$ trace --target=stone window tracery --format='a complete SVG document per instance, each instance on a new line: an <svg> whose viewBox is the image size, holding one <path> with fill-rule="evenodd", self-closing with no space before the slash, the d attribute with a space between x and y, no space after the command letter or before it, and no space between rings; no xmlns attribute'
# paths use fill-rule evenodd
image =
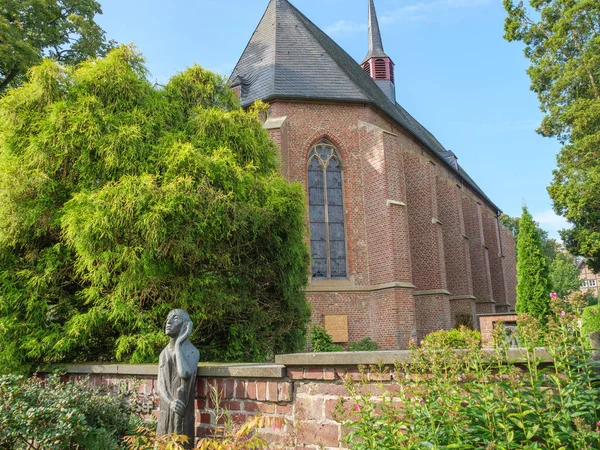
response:
<svg viewBox="0 0 600 450"><path fill-rule="evenodd" d="M338 152L332 144L322 141L313 147L308 158L308 184L312 279L338 279L347 277L345 225L344 216L342 162Z"/></svg>

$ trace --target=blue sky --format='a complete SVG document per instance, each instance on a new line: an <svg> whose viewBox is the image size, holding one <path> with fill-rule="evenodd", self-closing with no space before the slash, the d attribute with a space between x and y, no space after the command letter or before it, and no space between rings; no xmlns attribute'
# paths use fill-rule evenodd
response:
<svg viewBox="0 0 600 450"><path fill-rule="evenodd" d="M385 51L396 63L396 85L398 102L435 135L445 147L454 151L459 156L459 162L497 205L510 215L520 215L522 203L526 202L535 219L554 237L558 237L557 230L566 227L564 220L553 213L546 189L551 180L559 145L557 141L539 136L534 132L542 118L535 95L529 90L528 65L519 43L509 43L502 39L505 14L500 0L375 0ZM100 0L104 14L97 19L110 38L122 43L133 42L146 57L152 80L163 83L176 73L195 63L228 76L233 69L268 4L268 0ZM290 0L294 5L360 62L367 52L367 0Z"/></svg>

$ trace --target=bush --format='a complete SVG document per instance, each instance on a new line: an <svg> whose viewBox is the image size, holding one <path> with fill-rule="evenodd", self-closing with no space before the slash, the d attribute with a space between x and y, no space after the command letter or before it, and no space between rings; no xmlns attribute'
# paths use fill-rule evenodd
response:
<svg viewBox="0 0 600 450"><path fill-rule="evenodd" d="M155 363L168 340L164 333L164 321L171 308L185 308L196 326L188 339L198 347L204 360L265 361L277 353L296 352L305 347L310 308L305 297L309 256L305 240L305 193L301 185L288 183L278 170L278 149L256 116L260 110L242 110L223 78L196 66L176 75L161 89L155 89L147 79L143 59L132 47L119 47L103 58L83 63L71 70L49 61L32 70L29 81L0 98L0 373L31 372L40 364L79 361L115 361L127 363Z"/></svg>
<svg viewBox="0 0 600 450"><path fill-rule="evenodd" d="M495 332L497 347L491 354L482 352L471 338L467 350L457 352L445 346L447 336L436 334L428 336L421 347L412 349L412 363L397 364L395 376L398 386L396 395L384 394L381 402L372 402L373 388L364 383L348 385L353 407L348 413L342 405L338 410L342 416L338 418L349 431L345 440L347 447L357 450L384 448L389 450L446 449L551 449L574 450L600 448L600 429L599 378L595 371L597 363L590 363L591 353L578 325L584 305L565 304L557 301L552 306L553 312L544 323L529 314L521 315L518 322L521 344L525 347L524 362L518 363L510 359L504 330L499 326ZM552 360L552 366L541 365L534 346L542 339Z"/></svg>
<svg viewBox="0 0 600 450"><path fill-rule="evenodd" d="M590 333L600 331L600 311L598 306L589 306L584 308L582 316L582 324L581 331L583 336L589 336Z"/></svg>
<svg viewBox="0 0 600 450"><path fill-rule="evenodd" d="M469 348L473 346L480 346L481 338L481 334L479 331L470 329L464 326L460 326L458 329L446 330L442 330L430 333L424 337L423 344L432 347L448 349L460 349Z"/></svg>
<svg viewBox="0 0 600 450"><path fill-rule="evenodd" d="M313 352L336 352L343 351L342 347L333 343L332 337L322 326L318 325L313 325L311 329L311 340L313 348Z"/></svg>
<svg viewBox="0 0 600 450"><path fill-rule="evenodd" d="M87 379L71 383L61 383L59 375L53 375L44 380L19 376L10 375L0 377L0 449L20 450L25 449L61 450L74 449L105 450L122 449L121 438L130 430L130 426L135 420L125 399L121 396L112 394L104 388L89 386Z"/></svg>
<svg viewBox="0 0 600 450"><path fill-rule="evenodd" d="M354 352L363 351L377 351L379 348L378 344L368 337L363 339L357 343L354 342L349 344L348 351Z"/></svg>

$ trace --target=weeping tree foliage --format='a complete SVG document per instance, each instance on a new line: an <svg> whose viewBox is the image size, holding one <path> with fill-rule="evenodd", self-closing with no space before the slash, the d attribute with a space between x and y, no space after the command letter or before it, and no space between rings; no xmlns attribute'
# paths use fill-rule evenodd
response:
<svg viewBox="0 0 600 450"><path fill-rule="evenodd" d="M203 360L264 360L277 352L293 352L304 346L309 310L303 293L307 278L308 256L304 238L304 194L300 185L287 183L278 172L277 150L258 120L256 112L240 109L223 79L197 66L173 77L164 89L155 90L147 80L143 59L132 47L118 47L102 59L93 59L71 70L48 60L31 70L29 81L0 99L0 372L28 368L37 364L67 361L91 361L154 362L167 340L162 329L169 309L187 309L196 325L190 340L200 348Z"/></svg>
<svg viewBox="0 0 600 450"><path fill-rule="evenodd" d="M542 242L534 221L527 208L523 206L523 213L519 225L519 231L517 245L518 252L517 261L517 290L516 309L517 313L528 313L541 320L550 310L550 295L549 266L542 247Z"/></svg>
<svg viewBox="0 0 600 450"><path fill-rule="evenodd" d="M541 109L545 115L538 132L544 136L557 138L563 146L557 158L557 168L553 173L553 181L548 190L554 204L554 210L568 220L572 228L560 232L569 253L585 256L590 267L596 271L600 271L600 205L598 193L600 189L600 0L535 0L523 1L503 0L507 15L505 23L505 39L525 43L525 55L531 62L528 72L532 83L530 88L537 94Z"/></svg>

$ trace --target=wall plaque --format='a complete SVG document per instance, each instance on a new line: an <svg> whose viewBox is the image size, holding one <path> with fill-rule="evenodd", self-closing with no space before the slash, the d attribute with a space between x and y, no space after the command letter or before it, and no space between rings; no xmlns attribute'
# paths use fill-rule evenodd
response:
<svg viewBox="0 0 600 450"><path fill-rule="evenodd" d="M327 332L332 336L334 343L344 343L348 342L348 319L347 315L324 315L324 327Z"/></svg>

